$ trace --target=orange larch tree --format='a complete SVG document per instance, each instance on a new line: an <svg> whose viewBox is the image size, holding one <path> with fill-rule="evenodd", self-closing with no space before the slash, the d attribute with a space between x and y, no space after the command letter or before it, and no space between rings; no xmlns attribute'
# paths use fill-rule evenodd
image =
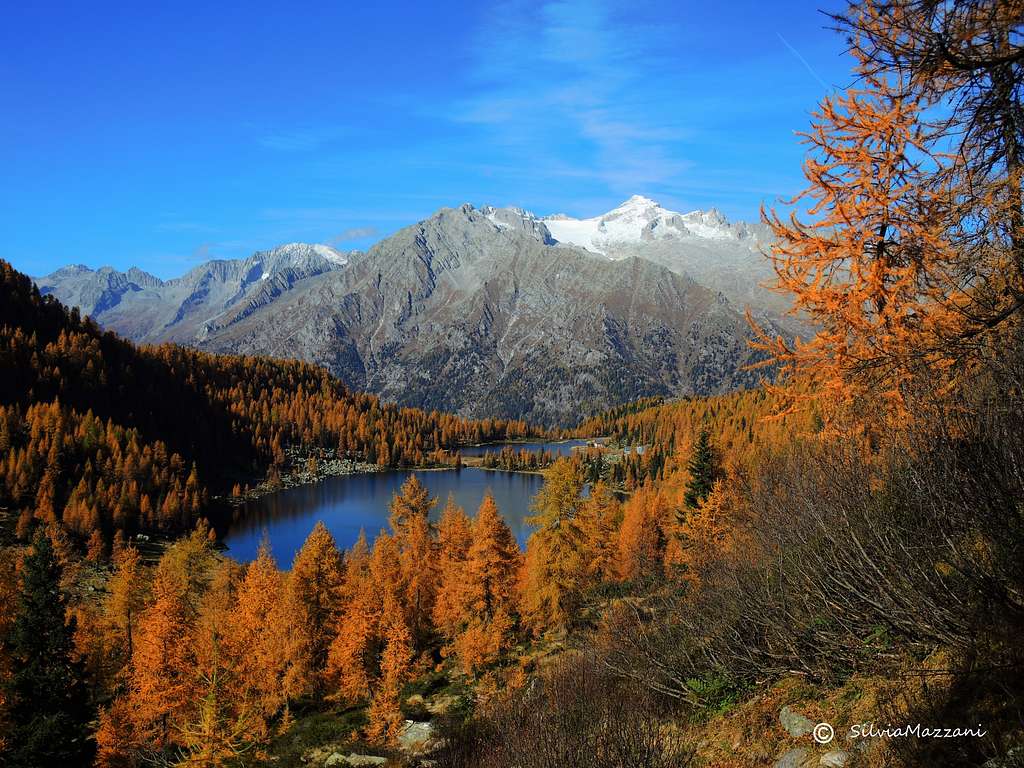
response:
<svg viewBox="0 0 1024 768"><path fill-rule="evenodd" d="M140 743L158 749L164 749L171 741L176 727L183 722L196 695L198 682L195 672L195 661L188 639L190 629L188 616L187 585L165 556L158 566L152 589L153 602L140 616L130 669L129 708L131 712L132 732Z"/></svg>
<svg viewBox="0 0 1024 768"><path fill-rule="evenodd" d="M257 558L248 565L244 577L238 585L235 604L231 613L230 631L225 644L233 663L237 697L256 701L265 736L271 719L283 711L290 700L303 691L305 683L302 677L304 669L300 659L302 640L297 627L286 609L284 576L277 567L265 541L260 547Z"/></svg>
<svg viewBox="0 0 1024 768"><path fill-rule="evenodd" d="M534 514L526 521L537 528L528 539L524 570L524 580L520 611L526 623L538 634L550 629L566 629L575 613L584 579L581 552L582 535L575 519L582 502L583 481L573 463L565 458L553 464L545 473L545 482L531 504Z"/></svg>
<svg viewBox="0 0 1024 768"><path fill-rule="evenodd" d="M668 538L666 530L672 523L675 517L665 493L657 487L649 483L638 489L624 505L623 520L619 533L616 570L620 578L627 580L641 580L661 575L662 563Z"/></svg>
<svg viewBox="0 0 1024 768"><path fill-rule="evenodd" d="M436 502L415 475L410 475L391 503L390 526L399 554L398 559L401 575L403 597L402 602L407 613L408 622L416 647L422 649L430 631L431 617L439 579L437 571L436 544L429 515Z"/></svg>
<svg viewBox="0 0 1024 768"><path fill-rule="evenodd" d="M437 551L438 573L438 589L433 611L433 623L446 639L451 641L456 635L465 615L468 600L467 587L466 561L472 539L472 523L462 508L456 504L453 497L449 497L438 524L438 547Z"/></svg>
<svg viewBox="0 0 1024 768"><path fill-rule="evenodd" d="M603 481L598 481L591 489L589 495L580 508L577 518L582 537L584 569L588 582L599 583L617 576L615 566L618 544L618 531L623 519L622 506L612 491Z"/></svg>
<svg viewBox="0 0 1024 768"><path fill-rule="evenodd" d="M385 592L380 622L383 647L380 662L380 677L374 688L368 714L367 737L376 740L394 741L403 722L399 697L402 686L407 679L414 655L412 635L406 623L405 614L394 592Z"/></svg>
<svg viewBox="0 0 1024 768"><path fill-rule="evenodd" d="M472 541L467 554L465 572L465 607L460 623L462 627L452 644L463 670L469 673L495 660L510 642L519 576L522 566L522 557L514 536L500 514L492 494L487 491L472 524Z"/></svg>
<svg viewBox="0 0 1024 768"><path fill-rule="evenodd" d="M287 605L286 610L300 633L302 645L301 652L303 665L315 696L320 697L325 689L325 678L328 651L338 619L342 584L344 577L342 557L333 537L322 522L318 522L296 556L287 579L286 591Z"/></svg>

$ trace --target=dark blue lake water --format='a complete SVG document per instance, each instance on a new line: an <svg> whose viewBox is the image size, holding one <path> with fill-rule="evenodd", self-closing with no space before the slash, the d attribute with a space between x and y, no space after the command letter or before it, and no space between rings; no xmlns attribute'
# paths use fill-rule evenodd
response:
<svg viewBox="0 0 1024 768"><path fill-rule="evenodd" d="M230 527L224 541L232 558L245 562L254 558L261 539L266 533L279 566L287 568L317 521L323 521L342 548L351 547L362 528L371 542L380 530L387 527L389 502L409 475L414 473L438 500L432 518L438 518L450 492L470 516L474 514L488 488L492 491L498 507L522 546L531 531L522 521L529 513L529 503L544 482L540 475L464 468L460 470L398 471L331 477L317 484L288 489L249 502L238 510L238 520Z"/></svg>

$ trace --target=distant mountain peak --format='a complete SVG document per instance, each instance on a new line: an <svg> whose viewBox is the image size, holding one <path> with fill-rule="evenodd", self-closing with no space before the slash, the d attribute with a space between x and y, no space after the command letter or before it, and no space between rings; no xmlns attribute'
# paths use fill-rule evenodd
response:
<svg viewBox="0 0 1024 768"><path fill-rule="evenodd" d="M614 209L610 213L618 211L644 209L654 208L661 209L660 203L652 199L642 195L633 195Z"/></svg>
<svg viewBox="0 0 1024 768"><path fill-rule="evenodd" d="M555 240L565 244L578 246L592 252L611 256L621 245L632 245L659 240L677 240L681 242L720 240L740 240L749 237L749 228L744 224L733 225L718 209L695 210L686 214L664 208L657 201L642 195L633 195L617 207L603 214L588 219L576 219L561 213L539 219L548 227Z"/></svg>
<svg viewBox="0 0 1024 768"><path fill-rule="evenodd" d="M282 252L306 254L311 252L330 262L340 265L347 265L349 262L349 256L328 245L320 244L310 244L298 242L293 242L279 246L273 250L276 252Z"/></svg>

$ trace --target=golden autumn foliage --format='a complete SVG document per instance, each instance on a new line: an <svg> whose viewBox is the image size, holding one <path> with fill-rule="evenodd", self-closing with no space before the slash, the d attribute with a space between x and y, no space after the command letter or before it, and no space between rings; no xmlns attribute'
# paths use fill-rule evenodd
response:
<svg viewBox="0 0 1024 768"><path fill-rule="evenodd" d="M380 676L374 688L369 709L370 724L367 729L367 734L370 739L393 741L397 736L403 720L399 705L399 692L407 678L414 655L412 637L396 595L391 592L386 592L383 600L380 623L383 646L380 662Z"/></svg>
<svg viewBox="0 0 1024 768"><path fill-rule="evenodd" d="M598 481L591 489L589 495L583 502L577 515L577 523L582 536L582 548L585 576L590 583L597 583L613 579L616 574L617 538L618 531L623 521L622 505L617 497L603 481Z"/></svg>
<svg viewBox="0 0 1024 768"><path fill-rule="evenodd" d="M647 579L660 575L668 538L667 531L674 517L674 510L664 491L652 485L646 485L636 491L624 505L622 525L618 533L618 549L616 559L616 570L620 578L627 580L638 580Z"/></svg>
<svg viewBox="0 0 1024 768"><path fill-rule="evenodd" d="M488 621L500 610L506 610L514 603L516 578L521 565L521 555L513 534L501 516L492 494L487 491L473 520L471 543L466 556L467 609L471 613Z"/></svg>
<svg viewBox="0 0 1024 768"><path fill-rule="evenodd" d="M344 577L342 557L333 537L322 522L318 522L295 558L286 582L286 611L295 623L303 647L299 656L310 665L303 673L311 681L313 690L319 695L325 688L324 676L327 664L328 651L339 613L342 583Z"/></svg>
<svg viewBox="0 0 1024 768"><path fill-rule="evenodd" d="M681 521L669 526L664 560L667 566L680 569L684 578L695 586L700 584L701 576L713 563L730 556L733 550L743 540L738 518L742 502L735 497L734 491L725 478L716 481L709 495L694 509L686 509Z"/></svg>
<svg viewBox="0 0 1024 768"><path fill-rule="evenodd" d="M516 588L522 564L522 557L512 532L502 518L491 494L487 491L473 521L471 542L466 556L464 576L465 584L463 612L458 621L461 628L454 638L453 647L462 669L470 673L496 660L509 643L513 621L511 617L518 597Z"/></svg>
<svg viewBox="0 0 1024 768"><path fill-rule="evenodd" d="M453 640L466 613L468 601L467 558L473 535L471 522L464 510L455 503L453 496L449 497L438 524L438 540L437 557L439 581L433 612L433 623L448 641Z"/></svg>
<svg viewBox="0 0 1024 768"><path fill-rule="evenodd" d="M894 415L908 416L908 398L922 377L942 387L970 376L1018 333L1024 302L1024 215L1022 181L1020 2L917 3L904 0L892 3L859 3L834 19L848 33L858 86L824 100L804 138L810 149L804 168L808 183L789 216L764 215L778 239L772 247L778 290L794 297L793 313L809 318L818 331L810 339L792 344L761 334L761 343L789 379L809 383L805 394L843 406L868 395L879 398Z"/></svg>
<svg viewBox="0 0 1024 768"><path fill-rule="evenodd" d="M355 545L345 558L345 575L342 604L337 626L328 653L326 676L333 682L335 697L347 702L358 702L369 695L372 670L371 664L374 651L378 615L376 594L371 569L371 556L366 541L365 535L362 531Z"/></svg>
<svg viewBox="0 0 1024 768"><path fill-rule="evenodd" d="M392 501L389 522L397 549L401 584L409 627L417 647L421 647L428 629L436 595L438 577L436 569L435 545L429 515L436 502L415 475L410 476Z"/></svg>
<svg viewBox="0 0 1024 768"><path fill-rule="evenodd" d="M865 439L831 455L817 437L841 405L881 399L898 415L923 370L946 406L948 389L982 360L1006 354L1024 308L1024 210L1021 205L1020 108L1020 2L857 3L838 23L849 31L860 77L858 87L825 100L806 138L811 148L800 215L769 214L778 289L794 295L794 312L819 331L807 340L760 339L787 385L713 397L632 403L584 421L580 434L608 436L624 453L592 446L565 460L507 449L482 461L493 467L546 470L524 556L489 492L471 520L450 498L436 526L429 520L436 501L413 475L391 502L390 529L341 553L324 524L317 524L285 573L264 546L244 567L215 552L203 517L209 490L243 496L239 475L283 474L287 448L310 446L309 472L326 452L393 466L450 461L459 444L531 433L522 422L475 421L391 406L349 391L314 366L255 358L213 356L174 347L136 348L65 310L0 261L0 396L0 506L23 539L40 526L65 567L65 592L112 553L113 570L105 597L75 597L67 614L77 653L103 705L95 732L99 767L228 766L261 759L272 736L289 730L294 703L366 707L369 740L393 743L402 728L402 689L420 670L438 666L486 697L525 683L532 652L566 644L544 640L514 660L510 648L594 622L603 662L626 679L696 707L728 707L741 686L794 668L826 675L840 652L844 675L908 647L918 660L944 644L961 650L973 672L991 659L1001 687L1020 666L1019 447L1015 401L993 386L991 420L966 449L963 429L922 461L900 463ZM11 623L18 581L14 549L0 549L0 638ZM128 540L140 531L193 532L168 546L154 566ZM714 446L715 471L702 473L692 457ZM14 666L0 642L0 696ZM1003 627L995 641L975 642L979 627ZM602 742L625 720L618 716L599 728ZM860 441L874 412L857 420ZM7 721L0 697L0 751ZM197 415L181 425L181 409Z"/></svg>
<svg viewBox="0 0 1024 768"><path fill-rule="evenodd" d="M765 457L796 438L817 434L822 424L819 408L813 407L781 415L794 393L759 388L704 398L685 398L673 401L655 400L643 407L639 404L629 409L614 409L584 421L578 429L579 434L605 435L617 444L631 449L642 445L642 451L632 450L607 469L606 480L612 485L632 491L648 480L665 480L684 470L702 429L709 431L726 467L754 467Z"/></svg>
<svg viewBox="0 0 1024 768"><path fill-rule="evenodd" d="M183 721L197 692L194 676L195 661L188 643L182 640L188 635L189 613L186 596L187 587L180 573L163 562L156 574L152 589L153 601L140 617L138 632L130 667L129 700L131 729L134 738L161 748L167 745L177 724Z"/></svg>
<svg viewBox="0 0 1024 768"><path fill-rule="evenodd" d="M114 561L114 570L108 586L109 591L104 612L110 625L111 634L128 659L132 656L134 648L133 638L139 616L146 601L146 591L147 585L143 577L141 559L137 549L130 545L121 549L117 554Z"/></svg>
<svg viewBox="0 0 1024 768"><path fill-rule="evenodd" d="M285 577L277 568L268 547L265 543L260 548L257 558L247 566L245 575L238 586L236 599L228 624L229 628L225 643L227 651L236 661L234 675L241 697L259 702L260 714L266 723L283 709L288 701L302 690L304 670L300 653L302 640L297 623L298 616L288 613L285 597Z"/></svg>
<svg viewBox="0 0 1024 768"><path fill-rule="evenodd" d="M940 354L941 339L957 333L958 317L946 304L962 294L946 277L959 257L944 233L946 189L933 183L941 162L929 149L920 117L921 103L897 97L886 82L871 78L860 88L824 100L806 139L813 148L804 169L811 186L797 201L808 204L807 223L793 215L785 220L775 214L765 217L779 241L772 249L778 291L794 296L793 314L807 317L818 330L812 338L789 345L776 339L761 342L790 376L809 379L812 393L842 402L870 390L897 398L906 378L922 366L942 368L952 364Z"/></svg>
<svg viewBox="0 0 1024 768"><path fill-rule="evenodd" d="M564 459L556 462L545 473L545 482L532 503L534 514L528 521L536 529L528 540L524 568L524 580L521 608L524 621L538 634L551 629L565 629L574 615L583 582L584 565L581 553L582 534L575 519L581 503L582 480L570 461Z"/></svg>

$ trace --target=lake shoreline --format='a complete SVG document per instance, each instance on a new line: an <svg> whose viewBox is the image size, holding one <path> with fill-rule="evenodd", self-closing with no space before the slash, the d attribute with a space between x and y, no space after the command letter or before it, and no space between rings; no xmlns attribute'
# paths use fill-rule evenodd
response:
<svg viewBox="0 0 1024 768"><path fill-rule="evenodd" d="M423 471L443 471L467 468L537 475L544 474L538 470L505 469L497 467L484 467L480 465L481 457L470 456L461 459L461 465L415 465L391 467L349 458L337 459L330 451L321 449L320 455L314 454L311 450L293 446L285 449L289 470L280 474L276 482L266 476L253 486L246 489L239 495L228 494L212 497L212 501L224 503L231 507L242 507L247 503L287 489L318 484L332 477L398 471L418 472ZM534 444L540 442L552 445L559 445L584 439L580 438L566 438L559 440L539 441L535 438L465 444L451 451L454 455L465 448L479 449L483 448ZM311 457L316 460L316 472L310 472L303 467ZM600 439L590 437L587 442Z"/></svg>

